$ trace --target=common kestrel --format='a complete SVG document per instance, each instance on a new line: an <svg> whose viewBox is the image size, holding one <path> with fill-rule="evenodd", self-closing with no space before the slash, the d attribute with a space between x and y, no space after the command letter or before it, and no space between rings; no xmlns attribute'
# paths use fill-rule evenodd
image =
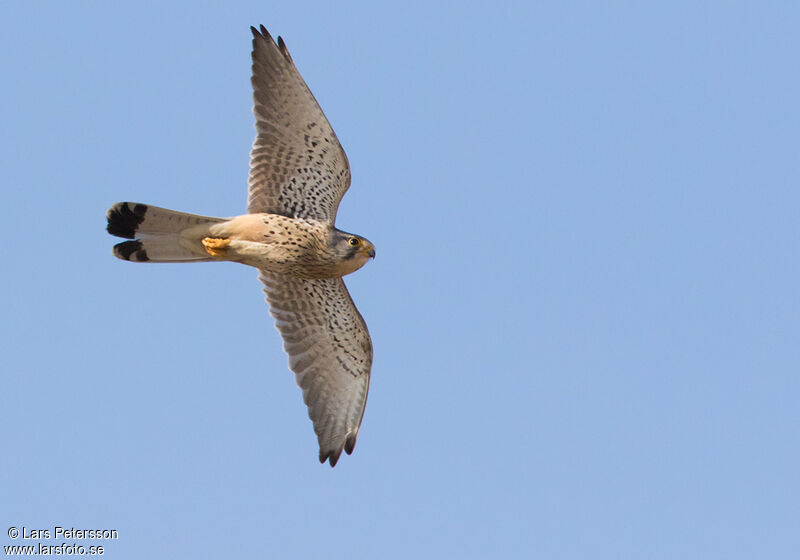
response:
<svg viewBox="0 0 800 560"><path fill-rule="evenodd" d="M334 226L339 201L350 186L349 160L324 114L294 64L282 37L276 43L264 27L253 29L252 78L257 134L251 151L247 213L233 218L215 218L178 212L144 204L125 202L115 204L107 213L108 233L131 240L115 245L113 254L123 260L138 262L232 261L256 267L285 349L318 438L320 462L335 466L342 451L353 451L366 404L373 351L367 327L352 300L341 277L362 267L376 253L373 244L363 237L341 231Z"/></svg>

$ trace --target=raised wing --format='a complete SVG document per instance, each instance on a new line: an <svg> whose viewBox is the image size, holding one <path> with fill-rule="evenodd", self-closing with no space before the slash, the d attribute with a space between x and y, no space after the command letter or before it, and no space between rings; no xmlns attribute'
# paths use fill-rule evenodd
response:
<svg viewBox="0 0 800 560"><path fill-rule="evenodd" d="M319 458L321 463L329 460L331 467L335 466L343 449L349 454L353 451L366 404L372 359L372 344L365 322L355 306L341 278L317 280L298 279L274 275L261 270L260 279L264 285L271 313L284 340L284 348L289 356L289 367L295 374L317 435L320 449Z"/></svg>
<svg viewBox="0 0 800 560"><path fill-rule="evenodd" d="M249 182L248 209L250 213L267 212L293 217L314 219L334 223L339 203L350 184L350 172L347 158L334 132L319 105L296 68L282 39L276 43L262 25L260 31L253 28L252 78L257 135L251 152Z"/></svg>

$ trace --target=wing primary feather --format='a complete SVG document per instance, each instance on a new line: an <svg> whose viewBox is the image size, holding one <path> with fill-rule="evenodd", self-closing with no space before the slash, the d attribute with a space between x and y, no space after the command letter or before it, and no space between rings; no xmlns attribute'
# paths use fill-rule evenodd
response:
<svg viewBox="0 0 800 560"><path fill-rule="evenodd" d="M330 451L324 452L320 451L320 463L324 463L327 459L329 461L331 468L335 467L338 461L341 454L341 449L334 451Z"/></svg>
<svg viewBox="0 0 800 560"><path fill-rule="evenodd" d="M288 48L283 39L280 35L278 38L278 46L284 56L291 62L293 62L292 58L289 52Z"/></svg>
<svg viewBox="0 0 800 560"><path fill-rule="evenodd" d="M351 433L347 438L344 448L345 452L349 455L351 455L354 449L356 442L357 437L357 433Z"/></svg>

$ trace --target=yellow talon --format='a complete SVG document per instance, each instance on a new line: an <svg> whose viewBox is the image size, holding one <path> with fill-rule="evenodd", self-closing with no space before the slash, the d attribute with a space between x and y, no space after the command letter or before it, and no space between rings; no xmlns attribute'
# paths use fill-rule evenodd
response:
<svg viewBox="0 0 800 560"><path fill-rule="evenodd" d="M202 239L202 243L206 251L212 256L217 257L222 257L226 255L224 249L230 245L231 241L229 238L213 238L207 237Z"/></svg>

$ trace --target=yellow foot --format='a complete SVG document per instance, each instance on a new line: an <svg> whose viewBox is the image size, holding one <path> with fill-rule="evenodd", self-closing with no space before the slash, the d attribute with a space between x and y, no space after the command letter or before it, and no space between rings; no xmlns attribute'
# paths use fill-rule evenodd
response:
<svg viewBox="0 0 800 560"><path fill-rule="evenodd" d="M213 238L207 237L202 239L202 243L205 249L211 256L218 257L225 257L225 248L229 246L232 240L228 238Z"/></svg>

